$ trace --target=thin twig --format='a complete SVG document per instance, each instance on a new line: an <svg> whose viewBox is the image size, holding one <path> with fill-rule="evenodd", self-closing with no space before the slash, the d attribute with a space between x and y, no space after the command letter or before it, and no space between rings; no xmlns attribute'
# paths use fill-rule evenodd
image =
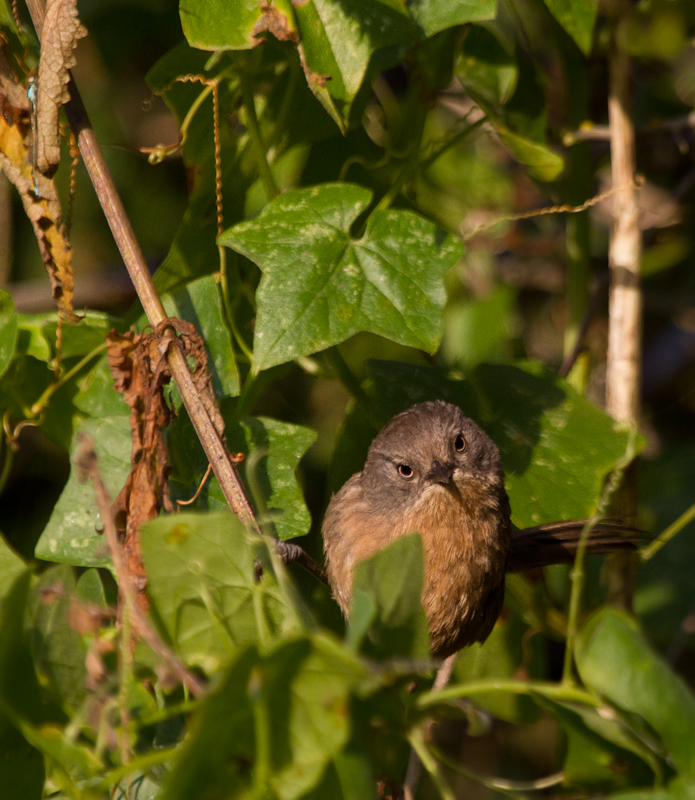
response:
<svg viewBox="0 0 695 800"><path fill-rule="evenodd" d="M78 445L75 461L81 480L86 481L89 477L93 483L96 497L119 588L123 595L131 623L135 631L167 665L175 677L195 696L200 696L205 690L204 684L192 673L187 670L174 653L160 638L151 626L139 606L134 588L123 559L122 549L111 507L111 499L98 470L97 458L91 438L87 433L79 432L77 436Z"/></svg>

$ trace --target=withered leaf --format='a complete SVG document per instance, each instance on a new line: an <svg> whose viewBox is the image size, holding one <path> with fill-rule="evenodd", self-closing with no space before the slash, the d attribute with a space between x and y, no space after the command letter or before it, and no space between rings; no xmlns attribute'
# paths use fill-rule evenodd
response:
<svg viewBox="0 0 695 800"><path fill-rule="evenodd" d="M146 577L142 561L139 534L140 525L158 515L162 505L171 510L168 491L168 453L163 431L170 422L171 412L164 398L164 388L172 378L166 357L169 346L178 346L194 363L192 376L212 421L220 436L224 436L224 423L215 402L204 343L192 324L174 318L166 320L150 333L136 334L133 330L123 335L113 331L107 337L108 362L114 379L114 386L123 396L130 408L130 423L132 442L131 469L125 484L113 506L114 515L123 543L124 565L144 610L146 606L145 594ZM167 327L173 327L179 334L174 341L163 334Z"/></svg>
<svg viewBox="0 0 695 800"><path fill-rule="evenodd" d="M31 128L30 121L31 107L24 88L17 80L9 64L4 49L0 49L0 167L19 192L26 213L33 226L43 261L51 282L53 297L62 316L70 322L78 321L72 306L73 287L72 250L62 231L61 207L54 181L39 174L33 176L31 162Z"/></svg>
<svg viewBox="0 0 695 800"><path fill-rule="evenodd" d="M60 159L60 141L58 121L60 107L69 100L68 84L70 79L69 69L75 66L74 50L78 39L87 35L87 31L81 24L78 17L76 0L47 0L42 37L38 79L36 158L38 168L41 173L49 175L55 171Z"/></svg>

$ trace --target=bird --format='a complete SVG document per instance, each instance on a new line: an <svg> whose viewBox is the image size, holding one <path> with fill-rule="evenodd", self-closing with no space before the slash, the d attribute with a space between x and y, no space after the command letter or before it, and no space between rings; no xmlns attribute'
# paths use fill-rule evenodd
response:
<svg viewBox="0 0 695 800"><path fill-rule="evenodd" d="M419 533L423 544L424 576L421 600L427 618L432 656L441 660L474 642L482 642L489 636L502 609L506 573L574 560L585 519L547 524L521 530L512 529L510 504L505 488L503 467L498 447L478 425L453 404L438 400L420 403L393 417L372 441L363 470L353 475L329 501L322 526L327 578L335 598L346 617L349 613L355 566L406 534ZM597 553L636 548L634 531L604 520L591 531L586 552Z"/></svg>

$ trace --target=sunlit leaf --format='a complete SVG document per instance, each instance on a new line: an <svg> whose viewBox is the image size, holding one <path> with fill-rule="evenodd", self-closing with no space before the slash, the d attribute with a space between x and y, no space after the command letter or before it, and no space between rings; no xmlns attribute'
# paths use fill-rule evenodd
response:
<svg viewBox="0 0 695 800"><path fill-rule="evenodd" d="M594 614L581 631L577 652L577 667L582 680L590 687L620 708L642 717L659 735L675 767L680 774L692 778L695 774L695 698L683 681L651 648L642 635L636 622L624 613L607 606Z"/></svg>
<svg viewBox="0 0 695 800"><path fill-rule="evenodd" d="M109 566L110 558L105 540L99 533L103 528L103 523L94 495L94 489L90 482L80 483L74 469L36 547L36 556L45 560L83 566ZM102 418L91 418L81 423L78 427L91 435L99 460L100 474L112 498L116 497L123 485L129 472L131 453L131 440L129 418L127 414Z"/></svg>
<svg viewBox="0 0 695 800"><path fill-rule="evenodd" d="M169 640L182 658L212 673L230 660L237 649L252 642L267 650L276 637L297 629L296 619L269 566L264 544L257 534L247 533L239 521L229 513L203 515L187 513L160 517L146 524L141 530L143 557L148 577L148 594ZM263 576L259 579L256 570L256 561L264 566Z"/></svg>
<svg viewBox="0 0 695 800"><path fill-rule="evenodd" d="M598 9L598 0L545 0L545 4L558 21L573 39L584 54L588 55L591 49L594 26Z"/></svg>
<svg viewBox="0 0 695 800"><path fill-rule="evenodd" d="M371 200L369 191L351 184L328 184L314 188L291 191L270 202L256 220L239 224L223 234L219 241L257 262L264 274L257 292L258 313L254 341L255 367L259 370L335 345L358 331L370 331L402 343L433 352L439 344L445 295L443 276L464 251L461 243L422 218L407 211L376 211L369 217L364 235L357 240L351 236L350 227Z"/></svg>

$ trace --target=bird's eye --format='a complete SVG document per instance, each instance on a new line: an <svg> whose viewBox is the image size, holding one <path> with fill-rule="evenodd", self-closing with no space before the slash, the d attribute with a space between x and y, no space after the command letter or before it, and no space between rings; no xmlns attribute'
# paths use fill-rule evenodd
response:
<svg viewBox="0 0 695 800"><path fill-rule="evenodd" d="M398 472L401 478L405 480L411 480L414 474L413 469L409 466L405 464L398 464Z"/></svg>
<svg viewBox="0 0 695 800"><path fill-rule="evenodd" d="M454 443L455 451L461 453L466 449L466 442L463 436L460 434L456 436Z"/></svg>

